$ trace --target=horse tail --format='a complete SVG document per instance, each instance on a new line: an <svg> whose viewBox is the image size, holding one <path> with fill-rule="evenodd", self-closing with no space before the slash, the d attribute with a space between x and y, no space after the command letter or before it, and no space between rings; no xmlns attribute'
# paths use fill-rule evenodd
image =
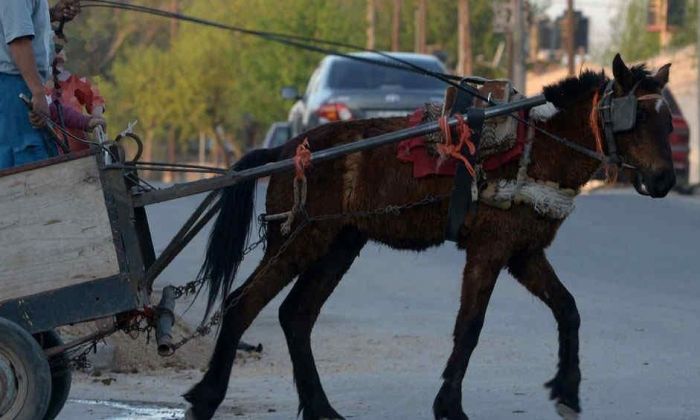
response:
<svg viewBox="0 0 700 420"><path fill-rule="evenodd" d="M220 191L217 201L214 205L219 205L219 212L210 235L204 261L198 276L208 287L208 297L205 320L220 296L224 300L229 293L240 264L244 257L244 253L250 232L251 222L254 210L256 179L252 179L237 183ZM258 149L244 155L233 167L233 171L240 171L276 161L281 151L281 147L270 149Z"/></svg>

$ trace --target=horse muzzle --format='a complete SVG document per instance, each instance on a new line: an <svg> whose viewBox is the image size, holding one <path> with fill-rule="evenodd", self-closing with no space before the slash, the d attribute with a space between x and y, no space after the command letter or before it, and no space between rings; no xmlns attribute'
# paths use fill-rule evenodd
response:
<svg viewBox="0 0 700 420"><path fill-rule="evenodd" d="M666 196L671 189L675 186L676 180L675 171L672 169L655 172L637 171L633 179L633 185L638 193L642 195L649 196L653 198L661 198Z"/></svg>

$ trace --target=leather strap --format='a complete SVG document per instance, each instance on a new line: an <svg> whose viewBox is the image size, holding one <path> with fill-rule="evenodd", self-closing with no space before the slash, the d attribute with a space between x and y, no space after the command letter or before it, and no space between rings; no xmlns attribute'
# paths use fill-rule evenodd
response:
<svg viewBox="0 0 700 420"><path fill-rule="evenodd" d="M459 232L465 221L467 215L472 205L472 183L477 181L471 175L464 165L458 165L454 181L453 188L450 200L447 225L445 234L447 240L456 242L459 236ZM466 112L467 117L467 121L472 132L472 141L476 147L477 152L479 147L480 139L484 121L484 109L469 108ZM476 152L471 156L465 146L461 151L463 155L467 157L472 166L476 166Z"/></svg>

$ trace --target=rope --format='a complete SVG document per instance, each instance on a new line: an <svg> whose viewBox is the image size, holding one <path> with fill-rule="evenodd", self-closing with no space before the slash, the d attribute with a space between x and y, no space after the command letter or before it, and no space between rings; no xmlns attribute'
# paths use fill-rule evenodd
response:
<svg viewBox="0 0 700 420"><path fill-rule="evenodd" d="M461 114L456 114L457 122L456 128L459 140L455 145L452 140L452 133L449 124L449 117L445 116L440 117L438 121L444 137L444 142L436 144L436 148L440 156L441 161L451 157L459 160L463 163L473 179L476 179L476 171L472 165L462 152L463 148L466 147L470 156L476 155L476 147L471 140L471 136L472 132Z"/></svg>
<svg viewBox="0 0 700 420"><path fill-rule="evenodd" d="M296 174L296 178L299 179L305 178L305 170L309 167L311 163L311 159L312 155L309 146L308 138L306 138L297 146L296 153L294 159Z"/></svg>
<svg viewBox="0 0 700 420"><path fill-rule="evenodd" d="M286 213L286 219L281 227L281 231L285 236L289 234L296 214L304 210L307 196L307 180L305 174L305 170L311 165L311 153L309 146L308 139L304 139L297 147L294 159L296 173L293 182L293 187L294 203L292 209Z"/></svg>

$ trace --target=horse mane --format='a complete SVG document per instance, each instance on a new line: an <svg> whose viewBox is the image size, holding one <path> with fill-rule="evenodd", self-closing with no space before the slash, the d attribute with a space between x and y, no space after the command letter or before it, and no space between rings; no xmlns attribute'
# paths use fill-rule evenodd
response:
<svg viewBox="0 0 700 420"><path fill-rule="evenodd" d="M642 64L636 65L630 68L635 80L640 82L639 88L646 90L654 92L660 90L662 87L661 83L657 79L653 77L650 71L643 62Z"/></svg>
<svg viewBox="0 0 700 420"><path fill-rule="evenodd" d="M561 110L571 108L582 99L588 97L608 79L603 71L597 72L590 70L585 70L576 77L569 77L554 84L546 86L543 90L546 99L550 102L557 108Z"/></svg>
<svg viewBox="0 0 700 420"><path fill-rule="evenodd" d="M554 84L546 86L543 91L546 99L550 102L557 108L561 110L571 108L578 102L589 97L606 82L609 80L604 71L597 72L592 70L585 70L576 77L569 77ZM652 91L658 91L661 87L661 83L652 76L646 65L642 63L631 67L630 70L634 77L634 80L640 83L639 87L645 90Z"/></svg>

